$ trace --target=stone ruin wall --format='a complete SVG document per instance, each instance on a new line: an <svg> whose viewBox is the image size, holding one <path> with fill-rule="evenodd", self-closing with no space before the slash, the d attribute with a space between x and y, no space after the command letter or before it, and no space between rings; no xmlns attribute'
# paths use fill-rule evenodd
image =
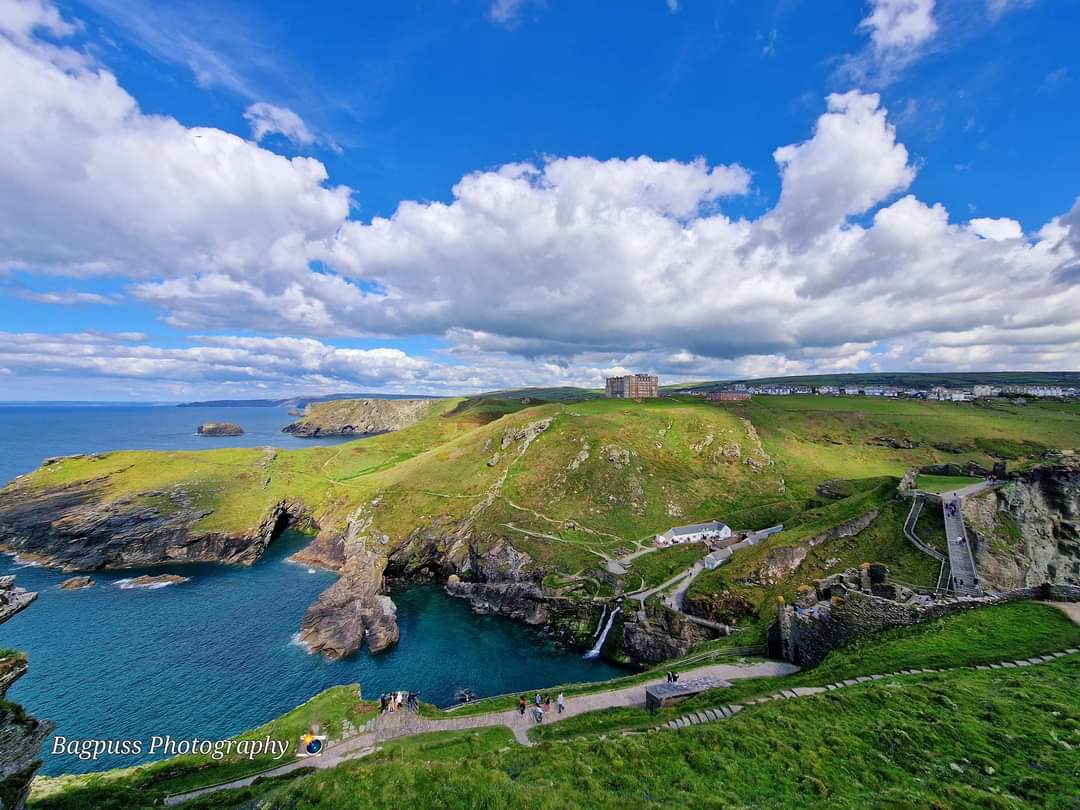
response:
<svg viewBox="0 0 1080 810"><path fill-rule="evenodd" d="M860 638L876 634L891 628L924 622L946 615L989 605L1018 600L1080 601L1080 586L1064 584L1047 584L1015 589L984 598L935 601L919 598L901 586L888 582L888 569L881 565L871 565L859 570L852 570L818 581L792 606L782 606L769 632L769 654L808 668L818 665L831 650L844 646Z"/></svg>

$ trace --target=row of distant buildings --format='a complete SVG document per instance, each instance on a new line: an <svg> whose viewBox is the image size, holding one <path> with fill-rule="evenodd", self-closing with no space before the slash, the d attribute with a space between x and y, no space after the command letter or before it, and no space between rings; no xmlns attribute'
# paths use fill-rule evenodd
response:
<svg viewBox="0 0 1080 810"><path fill-rule="evenodd" d="M693 391L689 393L714 401L734 401L749 400L754 395L777 396L799 395L854 396L921 399L943 401L963 402L995 397L1019 397L1052 398L1080 397L1080 388L1054 385L1011 385L997 386L986 384L977 384L971 387L957 387L937 386L926 388L911 386L865 385L790 385L786 384L754 385L736 383L706 391ZM659 377L645 372L606 378L606 396L610 398L645 399L659 397Z"/></svg>
<svg viewBox="0 0 1080 810"><path fill-rule="evenodd" d="M874 385L760 385L735 384L719 389L695 393L713 401L734 401L750 399L754 395L778 396L799 395L854 396L921 399L943 401L963 402L995 397L1019 397L1052 398L1080 397L1080 389L1053 385L1012 385L998 386L979 384L969 388L938 386L927 388Z"/></svg>

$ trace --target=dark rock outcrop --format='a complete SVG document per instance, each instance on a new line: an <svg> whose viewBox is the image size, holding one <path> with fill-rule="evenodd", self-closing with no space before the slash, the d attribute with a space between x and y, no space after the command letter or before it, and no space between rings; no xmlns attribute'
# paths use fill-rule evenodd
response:
<svg viewBox="0 0 1080 810"><path fill-rule="evenodd" d="M65 580L58 587L65 590L75 590L93 587L96 583L90 576L76 576Z"/></svg>
<svg viewBox="0 0 1080 810"><path fill-rule="evenodd" d="M392 600L382 593L384 586L383 574L387 564L389 538L373 528L373 506L358 508L349 516L344 533L321 532L317 540L292 558L297 561L322 566L338 572L340 577L305 611L298 640L312 652L320 652L332 661L347 656L357 651L366 640L369 652L376 653L396 643L399 638L395 606Z"/></svg>
<svg viewBox="0 0 1080 810"><path fill-rule="evenodd" d="M198 426L197 431L198 435L213 437L227 437L242 436L244 432L241 426L235 423L223 422L212 422L202 424Z"/></svg>
<svg viewBox="0 0 1080 810"><path fill-rule="evenodd" d="M28 671L27 658L21 654L0 656L0 810L21 810L25 807L33 778L41 763L37 758L40 754L42 744L52 731L53 723L38 720L26 714L19 705L5 701L8 688ZM9 581L14 577L0 578L0 600L4 592L14 590L26 594L22 588L14 589ZM0 612L0 624L15 614ZM31 594L27 605L36 594Z"/></svg>
<svg viewBox="0 0 1080 810"><path fill-rule="evenodd" d="M682 615L662 606L647 604L637 610L629 612L622 618L620 655L609 655L629 662L651 664L656 664L669 659L685 656L694 644L717 637L717 632L694 623Z"/></svg>
<svg viewBox="0 0 1080 810"><path fill-rule="evenodd" d="M273 537L288 521L306 522L306 513L301 505L284 501L272 508L257 529L240 535L206 531L196 526L207 514L196 506L194 497L180 488L109 499L103 489L103 482L91 480L47 489L33 488L15 483L0 491L0 549L31 556L69 572L136 567L179 562L221 562L235 564L252 564L262 556Z"/></svg>
<svg viewBox="0 0 1080 810"><path fill-rule="evenodd" d="M908 438L899 438L888 436L878 436L867 441L868 445L886 447L894 449L913 449L919 445Z"/></svg>
<svg viewBox="0 0 1080 810"><path fill-rule="evenodd" d="M28 591L24 588L15 586L15 576L0 577L0 625L25 608L37 598L38 593Z"/></svg>
<svg viewBox="0 0 1080 810"><path fill-rule="evenodd" d="M715 622L727 625L736 625L756 614L756 607L745 596L729 591L695 595L688 593L684 601L683 609L689 614Z"/></svg>

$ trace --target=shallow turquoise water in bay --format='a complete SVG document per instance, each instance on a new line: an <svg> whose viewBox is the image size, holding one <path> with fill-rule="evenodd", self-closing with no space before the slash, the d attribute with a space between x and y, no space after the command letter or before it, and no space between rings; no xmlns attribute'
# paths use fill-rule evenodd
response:
<svg viewBox="0 0 1080 810"><path fill-rule="evenodd" d="M177 739L218 739L255 727L289 710L331 685L359 683L366 698L395 689L416 690L424 700L445 707L463 687L483 696L617 676L626 671L559 647L524 624L500 617L474 615L466 602L448 597L438 587L417 587L394 593L402 639L396 648L373 657L362 651L346 660L329 663L292 642L306 608L335 578L288 562L286 558L309 541L301 535L286 531L259 562L249 568L207 564L93 573L95 588L64 592L57 587L69 574L45 568L21 566L9 556L0 554L0 575L16 574L18 585L40 593L35 603L0 627L0 647L27 651L31 670L8 691L8 699L22 704L33 715L55 721L55 734L72 739L143 739L168 734ZM116 445L162 449L207 445L191 434L191 426L210 417L171 409L111 409L112 416L95 410L95 433L79 427L82 409L29 411L0 407L0 478L29 470L48 454L100 451ZM44 746L42 774L82 772L135 764L143 758L105 756L93 762L51 753L51 739ZM289 417L278 409L243 409L250 443L268 443ZM191 581L154 590L118 588L116 581L145 573L179 573ZM52 431L35 442L26 427L51 425ZM238 409L225 409L216 418L239 417ZM297 446L290 436L279 444Z"/></svg>
<svg viewBox="0 0 1080 810"><path fill-rule="evenodd" d="M16 573L18 584L40 593L37 601L0 628L0 646L27 651L31 670L9 690L8 699L21 703L33 715L55 721L55 733L69 738L140 739L169 734L178 739L219 739L266 722L332 685L358 683L367 698L394 689L417 690L424 700L443 706L454 703L457 690L468 687L480 696L618 676L625 671L559 647L531 628L505 618L473 614L466 602L446 596L438 587L415 587L394 594L402 640L394 649L372 657L365 652L331 664L292 643L304 610L334 577L287 562L285 558L308 540L288 532L276 541L265 558L250 568L206 564L93 574L97 586L75 592L56 588L68 575L40 567L18 567L9 556L0 557L0 575ZM43 774L96 770L133 764L141 759L106 756L94 763L49 753L51 742L46 742ZM114 582L143 573L179 573L192 578L189 582L156 589L120 589Z"/></svg>

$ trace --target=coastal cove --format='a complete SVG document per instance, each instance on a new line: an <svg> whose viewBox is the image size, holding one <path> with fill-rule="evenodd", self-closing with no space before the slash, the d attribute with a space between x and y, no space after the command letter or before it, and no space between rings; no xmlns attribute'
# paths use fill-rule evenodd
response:
<svg viewBox="0 0 1080 810"><path fill-rule="evenodd" d="M418 691L423 700L443 707L454 703L456 691L466 687L481 696L576 681L601 680L624 674L624 670L561 648L521 623L500 617L475 615L465 601L448 597L437 587L416 587L394 593L401 633L399 645L373 657L364 652L334 663L309 654L292 640L307 605L333 581L333 575L290 563L287 558L310 539L288 531L273 543L264 558L250 568L209 564L94 573L95 587L69 592L57 587L68 575L42 567L22 566L9 556L0 557L0 575L15 573L21 586L40 592L36 603L2 627L0 645L27 651L31 672L11 688L7 698L56 723L55 734L73 738L145 739L166 733L176 738L223 738L269 721L332 685L359 683L367 699L398 687ZM151 757L107 757L92 761L48 754L51 741L46 742L42 774L98 771L147 761ZM123 589L115 583L142 574L167 572L188 576L191 581L156 589Z"/></svg>

